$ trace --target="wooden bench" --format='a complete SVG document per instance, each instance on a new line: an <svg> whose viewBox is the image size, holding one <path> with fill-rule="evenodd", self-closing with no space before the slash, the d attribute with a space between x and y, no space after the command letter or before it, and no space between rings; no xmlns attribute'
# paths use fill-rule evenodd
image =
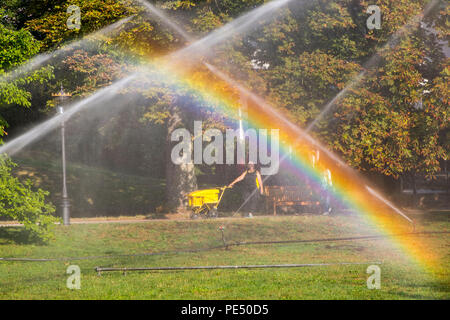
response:
<svg viewBox="0 0 450 320"><path fill-rule="evenodd" d="M268 213L271 207L273 211L273 215L277 215L277 206L291 206L300 205L305 206L320 205L320 202L312 200L313 196L311 191L302 187L296 186L265 186L266 208Z"/></svg>

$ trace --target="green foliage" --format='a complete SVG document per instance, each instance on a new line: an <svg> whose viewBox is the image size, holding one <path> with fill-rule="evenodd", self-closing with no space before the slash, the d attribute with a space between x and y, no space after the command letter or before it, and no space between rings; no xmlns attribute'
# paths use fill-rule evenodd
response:
<svg viewBox="0 0 450 320"><path fill-rule="evenodd" d="M340 103L335 113L336 123L335 129L338 134L330 139L336 149L342 153L351 165L359 169L375 171L396 177L406 174L423 174L431 176L440 169L439 159L447 159L449 140L442 136L449 128L448 101L448 61L432 61L443 69L440 75L431 75L435 78L431 81L425 77L427 54L422 42L406 39L398 46L396 51L384 54L383 67L368 77L361 87L354 91Z"/></svg>
<svg viewBox="0 0 450 320"><path fill-rule="evenodd" d="M18 66L40 51L40 43L34 39L30 33L23 29L16 31L8 28L0 23L0 109L14 105L26 107L31 107L31 93L24 87L36 82L42 84L53 77L52 67L44 67L24 75L16 75L11 69ZM7 123L0 113L0 137L6 134L5 129L8 126ZM7 71L12 72L12 75L5 72ZM5 11L0 10L0 14Z"/></svg>
<svg viewBox="0 0 450 320"><path fill-rule="evenodd" d="M40 189L36 191L33 190L31 181L28 180L23 183L11 175L11 169L14 165L10 160L2 156L0 159L0 216L16 220L24 224L25 228L44 241L48 241L53 235L52 230L54 223L59 220L52 216L56 209L50 204L45 202L45 198L49 193Z"/></svg>
<svg viewBox="0 0 450 320"><path fill-rule="evenodd" d="M193 18L192 22L196 31L203 32L208 32L218 28L222 26L222 19L218 16L213 13L210 9L205 7L199 10L195 18Z"/></svg>
<svg viewBox="0 0 450 320"><path fill-rule="evenodd" d="M40 43L34 39L30 33L23 29L17 31L7 28L0 23L0 109L16 105L17 106L31 107L31 93L24 86L37 82L42 84L53 76L51 67L41 68L30 73L16 77L10 77L5 71L17 66L26 61L40 50ZM55 210L53 206L45 202L45 197L49 194L42 190L33 191L31 182L27 181L23 183L11 175L11 168L15 165L8 159L0 155L0 216L16 220L24 224L25 228L44 241L50 240L52 234L51 229L56 219L51 215ZM0 137L5 135L8 124L0 113Z"/></svg>
<svg viewBox="0 0 450 320"><path fill-rule="evenodd" d="M430 177L439 170L439 161L448 158L448 90L445 86L445 71L448 67L448 59L444 57L441 39L446 36L445 19L449 9L443 4L427 16L425 29L415 20L429 2L420 0L403 0L399 1L381 0L375 3L380 6L382 14L382 28L378 30L366 30L367 7L374 3L369 1L339 0L335 1L313 0L306 3L292 3L270 22L260 27L257 32L243 36L231 46L226 46L215 64L220 65L222 60L231 61L236 65L229 69L231 74L237 74L240 80L257 92L261 93L299 125L305 127L315 119L325 105L335 97L364 67L365 62L389 40L395 32L409 22L409 27L385 50L381 52L378 63L370 68L364 80L344 99L339 100L333 110L315 128L319 136L342 155L353 167L396 177L407 174L424 174ZM250 60L257 68L249 68Z"/></svg>
<svg viewBox="0 0 450 320"><path fill-rule="evenodd" d="M347 82L358 72L360 68L358 64L351 62L347 62L332 55L317 50L311 53L305 52L298 57L290 56L283 59L283 65L277 66L270 71L270 77L271 81L274 85L271 90L271 100L277 105L283 106L289 111L292 119L303 126L311 119L321 111L319 107L323 105L341 90L342 90Z"/></svg>
<svg viewBox="0 0 450 320"><path fill-rule="evenodd" d="M13 104L19 105L17 106L31 107L31 93L26 89L22 87L36 82L41 84L45 83L49 79L53 78L53 69L51 66L41 68L25 76L20 77L10 81L0 80L0 108L2 104L10 105Z"/></svg>
<svg viewBox="0 0 450 320"><path fill-rule="evenodd" d="M53 6L48 5L49 9L42 15L33 19L26 21L27 28L41 40L43 44L42 49L48 49L58 45L65 41L83 36L99 29L120 19L130 15L136 12L129 6L130 0L117 1L115 0L70 0L61 4L57 4ZM67 26L67 21L70 16L67 12L67 8L71 5L75 5L79 7L81 12L81 27L79 30L75 29L69 29Z"/></svg>
<svg viewBox="0 0 450 320"><path fill-rule="evenodd" d="M148 61L149 57L155 58L155 57L164 55L181 47L185 41L176 36L173 31L159 25L153 20L144 15L145 16L139 16L128 22L126 26L126 30L121 31L120 34L110 40L111 45L127 53L126 59L128 63L132 57L139 58L144 61Z"/></svg>
<svg viewBox="0 0 450 320"><path fill-rule="evenodd" d="M39 52L40 46L39 42L35 40L31 34L27 31L22 29L23 30L16 31L6 28L4 25L0 24L0 69L5 70L13 66L15 66L25 61L30 57L34 55Z"/></svg>
<svg viewBox="0 0 450 320"><path fill-rule="evenodd" d="M91 54L81 49L75 51L63 61L63 68L66 68L71 74L71 83L76 86L75 90L72 90L72 93L78 95L88 94L101 87L109 85L112 81L116 79L121 75L122 67L120 64L111 57L106 54L101 53L99 54Z"/></svg>
<svg viewBox="0 0 450 320"><path fill-rule="evenodd" d="M196 2L200 2L202 1L198 1L180 0L176 0L174 1L164 1L166 2L162 3L162 7L166 9L176 10L181 8L182 9L188 9L192 8L196 6Z"/></svg>
<svg viewBox="0 0 450 320"><path fill-rule="evenodd" d="M300 126L307 126L350 80L363 69L365 62L387 42L395 32L418 15L429 1L425 0L379 0L375 2L366 0L311 0L307 1L293 1L272 15L269 24L263 19L254 26L256 31L237 36L225 44L215 48L210 61L232 74L255 92L264 96ZM334 109L316 128L318 135L343 156L354 167L396 177L405 174L421 172L431 176L438 170L439 159L449 158L448 100L448 61L442 51L442 41L448 38L448 6L443 2L425 18L427 28L433 28L433 32L414 24L386 51L380 54L380 63L369 70L363 83L337 104ZM97 52L89 52L83 48L70 53L56 69L66 88L76 95L84 95L110 83L121 76L127 57L132 56L138 61L163 55L183 46L186 41L147 15L140 15L128 23L118 36L108 40ZM40 51L45 51L67 41L90 33L129 15L141 12L131 1L99 0L40 1L36 0L9 0L1 4L8 16L1 21L20 30L23 25L43 43ZM217 28L236 17L266 2L262 0L176 0L156 3L171 16L184 18L176 21L189 32L204 34ZM143 117L153 123L164 124L170 119L174 103L181 100L192 101L196 99L186 90L168 85L154 85L144 82L135 88L142 96L141 104L148 107ZM18 46L22 51L4 49L4 59L10 67L27 59L37 50L39 44L23 31L6 31L12 38L26 42ZM0 82L0 102L29 106L31 96L24 86L40 79L36 77L33 81L20 83ZM382 28L378 30L366 30L367 8L371 3L380 6L382 14ZM80 5L82 17L82 30L69 30L66 26L68 5ZM0 136L6 124L0 119ZM208 103L197 102L196 106L206 107ZM195 72L205 73L199 65Z"/></svg>
<svg viewBox="0 0 450 320"><path fill-rule="evenodd" d="M429 13L425 29L415 20L429 2L423 0L377 1L382 13L382 28L378 30L367 30L366 21L369 16L366 12L367 7L375 3L364 0L313 0L306 3L292 3L273 15L271 22L255 26L256 32L235 37L231 42L216 49L214 63L232 74L256 92L266 96L277 107L299 125L306 126L317 117L323 107L331 100L363 70L365 62L390 40L394 33L407 24L411 26L386 50L380 53L379 63L371 68L363 82L344 99L338 102L334 110L316 128L318 134L334 149L340 152L352 167L396 177L407 174L424 174L430 177L439 170L439 161L448 157L448 89L445 85L448 62L442 51L442 41L447 34L445 20L449 10L444 4ZM189 7L192 28L198 32L207 32L219 27L232 18L258 5L262 1L240 0L224 1L201 1L194 7ZM161 118L168 115L160 104L153 103L147 119ZM435 28L435 32L430 32L428 28Z"/></svg>

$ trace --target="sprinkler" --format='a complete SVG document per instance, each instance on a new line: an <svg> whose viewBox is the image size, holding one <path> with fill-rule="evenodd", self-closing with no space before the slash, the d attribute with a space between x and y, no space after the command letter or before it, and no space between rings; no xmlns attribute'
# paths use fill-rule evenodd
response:
<svg viewBox="0 0 450 320"><path fill-rule="evenodd" d="M225 249L228 250L229 250L229 248L226 242L224 231L225 231L225 226L221 226L218 228L219 232L220 230L222 235L222 239Z"/></svg>

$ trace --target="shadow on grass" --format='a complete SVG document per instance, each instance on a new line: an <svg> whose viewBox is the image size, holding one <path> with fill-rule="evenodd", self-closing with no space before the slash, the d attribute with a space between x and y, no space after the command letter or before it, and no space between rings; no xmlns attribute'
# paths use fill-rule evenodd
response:
<svg viewBox="0 0 450 320"><path fill-rule="evenodd" d="M21 244L30 244L41 245L44 243L40 239L36 238L30 231L23 228L15 227L0 227L0 245Z"/></svg>

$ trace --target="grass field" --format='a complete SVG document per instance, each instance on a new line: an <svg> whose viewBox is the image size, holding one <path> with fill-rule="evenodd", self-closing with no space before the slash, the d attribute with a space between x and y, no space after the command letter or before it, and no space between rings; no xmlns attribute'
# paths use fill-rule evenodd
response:
<svg viewBox="0 0 450 320"><path fill-rule="evenodd" d="M166 254L153 256L96 258L89 260L76 260L45 262L34 262L0 261L0 299L7 299L450 299L448 266L450 239L447 234L425 236L432 250L441 257L442 266L433 277L415 265L397 249L392 247L386 240L376 240L289 244L254 245L233 247L229 250L221 249L195 253ZM150 221L146 223L73 225L69 227L57 226L56 238L47 245L28 243L22 229L16 227L0 228L0 257L54 258L98 256L166 251L191 248L201 248L222 245L222 239L218 227L225 224L227 241L277 240L310 239L353 236L373 234L355 215L348 214L329 217L310 215L245 219L241 218L191 221ZM285 269L231 270L152 272L104 273L100 276L93 270L96 266L115 267L185 266L312 263L331 263L336 262L362 262L368 265L346 265ZM422 215L419 220L419 229L423 231L447 231L449 226L448 212ZM381 290L368 290L366 283L368 275L366 270L370 262L381 262ZM69 265L78 265L82 270L80 291L66 289L66 270Z"/></svg>

